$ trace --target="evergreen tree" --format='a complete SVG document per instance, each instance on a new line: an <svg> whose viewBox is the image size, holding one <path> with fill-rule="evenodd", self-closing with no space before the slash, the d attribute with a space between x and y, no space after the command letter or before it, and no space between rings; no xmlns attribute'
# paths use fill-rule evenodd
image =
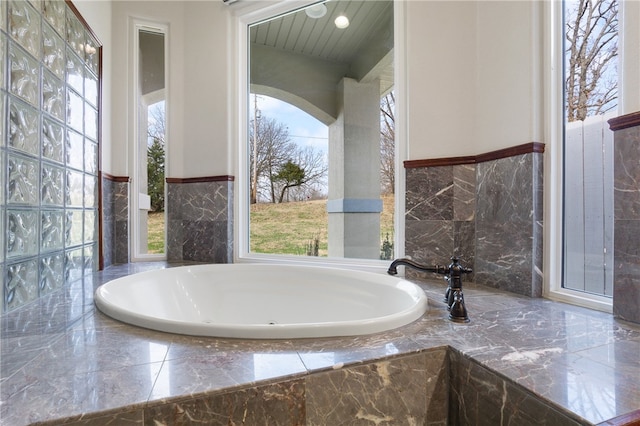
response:
<svg viewBox="0 0 640 426"><path fill-rule="evenodd" d="M147 155L148 194L151 199L151 210L154 211L160 212L164 210L164 190L165 170L164 147L163 141L157 137L153 137L153 142L148 146Z"/></svg>

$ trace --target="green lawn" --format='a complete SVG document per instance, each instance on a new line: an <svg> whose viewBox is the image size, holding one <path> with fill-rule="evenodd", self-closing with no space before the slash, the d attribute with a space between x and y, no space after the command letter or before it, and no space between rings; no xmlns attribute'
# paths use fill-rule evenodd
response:
<svg viewBox="0 0 640 426"><path fill-rule="evenodd" d="M155 254L164 253L164 236L165 238L164 223L165 217L163 212L148 212L148 254Z"/></svg>

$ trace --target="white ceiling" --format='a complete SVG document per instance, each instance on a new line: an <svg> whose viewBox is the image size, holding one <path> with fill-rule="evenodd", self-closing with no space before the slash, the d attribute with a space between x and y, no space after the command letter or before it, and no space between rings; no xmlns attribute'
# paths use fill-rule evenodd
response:
<svg viewBox="0 0 640 426"><path fill-rule="evenodd" d="M360 80L364 78L381 78L381 93L386 92L393 84L393 0L368 0L362 1L332 0L325 2L328 11L324 17L317 19L311 18L301 9L252 26L250 33L250 42L254 45L269 47L330 62L348 64L346 76ZM349 17L350 25L345 29L337 29L334 23L335 18L341 14Z"/></svg>

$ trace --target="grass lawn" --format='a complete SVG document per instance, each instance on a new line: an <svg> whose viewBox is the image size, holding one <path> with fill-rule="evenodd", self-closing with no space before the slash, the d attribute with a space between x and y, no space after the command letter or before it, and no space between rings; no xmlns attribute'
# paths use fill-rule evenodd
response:
<svg viewBox="0 0 640 426"><path fill-rule="evenodd" d="M313 245L317 238L319 245L318 256L327 256L327 238L328 216L326 209L326 200L311 200L313 201L292 202L276 204L262 203L251 205L250 244L250 251L257 253L264 253L298 255L306 255L310 244ZM164 213L158 213L150 212L148 218L148 253L164 253ZM393 196L384 196L383 201L383 211L381 215L381 246L387 234L392 242L394 235L393 212Z"/></svg>
<svg viewBox="0 0 640 426"><path fill-rule="evenodd" d="M308 245L318 238L319 242L319 256L327 256L327 216L325 200L312 200L314 201L292 202L276 204L266 203L259 203L251 205L250 229L250 251L257 253L264 253L306 255Z"/></svg>
<svg viewBox="0 0 640 426"><path fill-rule="evenodd" d="M164 212L148 212L148 254L157 254L164 253L164 239L165 235L164 226L165 217Z"/></svg>
<svg viewBox="0 0 640 426"><path fill-rule="evenodd" d="M258 253L265 253L299 255L307 255L307 247L315 238L319 238L319 256L327 256L327 241L328 215L326 211L326 200L307 201L283 203L279 204L261 203L251 205L250 234L250 251ZM394 232L393 215L394 201L393 196L385 196L383 200L383 211L381 217L381 244L387 234L389 235L389 240L393 242Z"/></svg>

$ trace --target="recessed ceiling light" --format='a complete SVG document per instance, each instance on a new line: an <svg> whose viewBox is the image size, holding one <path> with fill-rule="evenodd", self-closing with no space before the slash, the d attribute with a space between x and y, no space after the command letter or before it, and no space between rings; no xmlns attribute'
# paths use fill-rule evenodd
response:
<svg viewBox="0 0 640 426"><path fill-rule="evenodd" d="M342 15L340 15L334 21L337 28L342 29L347 28L349 25L349 20L346 16Z"/></svg>
<svg viewBox="0 0 640 426"><path fill-rule="evenodd" d="M322 18L326 14L327 10L326 6L322 3L318 4L316 4L309 7L305 9L305 12L307 16L311 18L316 19Z"/></svg>

